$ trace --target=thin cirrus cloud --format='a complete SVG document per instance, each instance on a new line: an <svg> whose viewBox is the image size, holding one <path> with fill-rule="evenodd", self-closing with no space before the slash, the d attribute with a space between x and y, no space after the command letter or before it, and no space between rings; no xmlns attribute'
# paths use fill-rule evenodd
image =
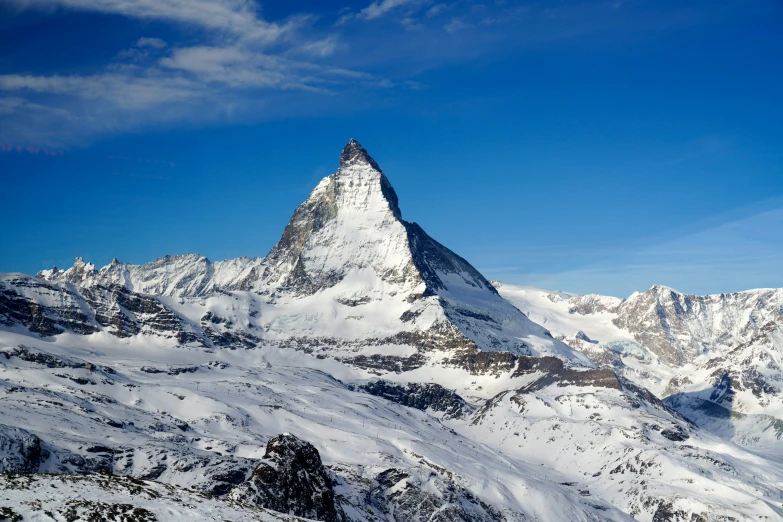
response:
<svg viewBox="0 0 783 522"><path fill-rule="evenodd" d="M314 16L295 14L280 22L269 22L261 18L257 3L245 0L174 0L163 2L146 0L8 0L18 9L46 12L55 9L97 12L143 19L155 19L204 28L196 45L181 46L150 35L140 38L130 47L119 51L111 62L89 74L58 74L12 73L0 75L0 113L4 119L0 137L3 142L31 145L61 147L88 141L96 134L134 129L140 125L214 118L222 119L245 102L246 113L271 107L264 101L281 92L301 92L329 94L336 89L358 86L368 88L409 87L415 83L395 82L382 77L331 65L323 61L340 46L339 36L313 30Z"/></svg>
<svg viewBox="0 0 783 522"><path fill-rule="evenodd" d="M141 48L145 48L160 49L166 47L167 43L163 40L158 38L150 37L143 37L136 41L136 47Z"/></svg>
<svg viewBox="0 0 783 522"><path fill-rule="evenodd" d="M271 23L259 18L258 6L255 2L244 0L68 0L8 0L9 4L21 9L49 10L58 8L105 13L144 19L153 19L197 25L210 29L219 30L253 40L274 41L298 23L294 19L285 24Z"/></svg>
<svg viewBox="0 0 783 522"><path fill-rule="evenodd" d="M173 24L166 41L153 34L142 34L105 64L82 73L41 73L24 69L0 74L0 142L29 146L63 147L90 142L95 136L137 129L145 125L219 122L280 117L323 111L358 110L356 99L369 106L377 99L386 104L392 89L409 91L426 87L413 77L427 69L493 52L501 42L514 42L519 49L527 41L551 40L551 34L579 34L597 27L581 28L580 19L605 20L597 28L626 27L627 18L618 17L616 9L609 12L597 1L588 17L582 4L561 8L554 17L549 10L536 7L520 11L519 6L501 2L479 4L466 0L441 3L425 0L368 0L360 10L349 12L295 13L275 22L263 19L257 2L249 0L8 0L4 4L43 15L52 10L88 11ZM177 40L178 25L186 25L187 44ZM377 37L382 26L383 38Z"/></svg>
<svg viewBox="0 0 783 522"><path fill-rule="evenodd" d="M557 246L542 255L542 259L557 254L570 253L574 258L595 259L592 263L552 272L536 271L520 271L518 266L487 266L483 271L491 277L505 282L522 284L549 289L566 289L582 293L601 292L619 297L627 297L631 292L648 288L654 284L664 283L686 293L707 294L728 291L740 291L752 287L774 287L779 285L780 266L783 261L783 207L779 197L769 201L753 204L772 207L740 218L735 216L722 223L718 221L731 216L715 217L718 222L707 225L703 229L674 234L667 238L649 239L634 247L626 245L580 250L568 245ZM711 274L710 278L703 277L705 272ZM530 255L526 246L525 256Z"/></svg>
<svg viewBox="0 0 783 522"><path fill-rule="evenodd" d="M409 6L413 4L421 4L421 0L376 0L359 12L359 17L369 20L377 19L398 8L404 6Z"/></svg>

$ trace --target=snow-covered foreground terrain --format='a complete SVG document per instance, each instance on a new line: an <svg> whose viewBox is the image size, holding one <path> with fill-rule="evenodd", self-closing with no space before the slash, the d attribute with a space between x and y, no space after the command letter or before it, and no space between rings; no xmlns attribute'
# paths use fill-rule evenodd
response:
<svg viewBox="0 0 783 522"><path fill-rule="evenodd" d="M1 478L0 516L40 520L268 520L292 515L329 522L464 522L637 520L642 521L783 520L783 464L777 451L780 380L779 290L699 299L658 287L625 300L547 292L490 283L466 261L402 218L395 192L378 166L356 141L343 150L339 171L323 180L294 214L280 241L266 258L212 262L198 255L166 257L141 266L115 261L100 270L80 259L68 270L51 269L37 275L0 274L0 470L20 474Z"/></svg>
<svg viewBox="0 0 783 522"><path fill-rule="evenodd" d="M2 436L8 442L21 438L11 427L20 428L41 440L42 455L37 463L9 454L4 457L6 469L58 473L108 472L145 478L220 495L246 479L263 454L267 439L286 431L314 444L335 479L335 492L345 511L354 520L374 519L366 495L380 486L378 475L393 469L405 474L405 486L422 496L451 494L458 503L473 497L497 510L497 514L480 509L482 519L547 520L636 519L651 520L655 512L719 513L749 520L780 516L782 467L704 433L643 394L609 387L546 384L551 374L539 370L506 380L505 391L498 394L488 385L485 400L474 400L451 418L436 410L420 411L364 392L361 387L371 375L344 365L277 348L215 351L135 342L64 335L52 343L5 332L0 357L0 410L3 419ZM501 380L456 372L436 380L474 394L473 381Z"/></svg>
<svg viewBox="0 0 783 522"><path fill-rule="evenodd" d="M582 498L575 489L563 487L560 475L497 452L493 447L451 430L466 426L473 408L466 408L466 418L443 423L434 415L352 389L351 383L364 376L335 362L324 366L332 375L315 368L322 362L309 356L277 350L184 350L179 347L94 341L84 345L80 337L48 343L5 334L0 359L0 406L4 427L19 427L41 439L47 458L42 458L35 470L53 473L99 471L149 478L219 494L247 478L272 435L289 432L315 445L338 479L337 491L355 517L367 518L364 490L378 474L393 467L406 471L409 480L426 493L459 485L513 519L539 512L548 520L590 520L588 513L602 514L605 510L616 519L624 518L601 499ZM25 353L19 352L18 342L25 341Z"/></svg>
<svg viewBox="0 0 783 522"><path fill-rule="evenodd" d="M213 498L207 495L177 488L161 483L114 475L4 474L0 476L0 520L16 521L87 520L92 521L121 520L130 522L176 521L185 520L203 522L222 520L230 520L236 522L299 522L303 519L271 511Z"/></svg>

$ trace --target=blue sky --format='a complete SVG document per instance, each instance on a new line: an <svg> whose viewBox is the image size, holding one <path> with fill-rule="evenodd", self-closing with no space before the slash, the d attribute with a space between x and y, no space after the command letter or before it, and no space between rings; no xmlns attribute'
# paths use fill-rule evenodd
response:
<svg viewBox="0 0 783 522"><path fill-rule="evenodd" d="M0 4L0 174L1 270L33 272L55 265L68 267L77 255L102 266L114 257L138 264L166 254L199 252L213 259L265 255L277 240L291 214L320 178L336 170L340 149L352 136L362 142L384 169L399 194L403 214L494 279L557 289L624 296L657 283L698 294L783 285L783 4L777 0L709 1L555 1L551 2L398 0L254 2L243 0L8 0Z"/></svg>

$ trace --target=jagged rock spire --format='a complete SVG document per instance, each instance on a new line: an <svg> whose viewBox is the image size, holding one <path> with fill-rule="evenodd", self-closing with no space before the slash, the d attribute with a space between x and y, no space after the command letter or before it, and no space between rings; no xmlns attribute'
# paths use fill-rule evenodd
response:
<svg viewBox="0 0 783 522"><path fill-rule="evenodd" d="M376 170L381 171L379 166L357 140L351 138L347 145L344 148L341 154L340 163L341 168L345 168L351 165L363 163L367 164Z"/></svg>

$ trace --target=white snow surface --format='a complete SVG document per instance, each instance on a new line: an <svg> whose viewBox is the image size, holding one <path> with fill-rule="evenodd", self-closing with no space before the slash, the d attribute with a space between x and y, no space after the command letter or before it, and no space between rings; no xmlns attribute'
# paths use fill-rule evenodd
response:
<svg viewBox="0 0 783 522"><path fill-rule="evenodd" d="M667 287L656 285L646 292L637 292L625 300L607 296L566 294L494 282L499 293L538 323L549 329L553 335L586 354L597 363L611 367L628 379L650 390L704 427L745 446L782 455L783 414L783 289L759 289L729 294L698 296L683 294ZM726 374L732 379L730 386L723 380Z"/></svg>
<svg viewBox="0 0 783 522"><path fill-rule="evenodd" d="M436 412L421 412L351 389L350 382L361 383L372 375L334 361L284 349L222 350L194 349L138 338L121 341L103 333L83 337L64 333L51 342L5 331L0 334L0 352L9 354L21 343L31 351L55 356L69 366L52 368L14 356L0 358L0 424L21 428L41 438L52 453L42 470L62 471L68 454L90 455L87 449L97 445L120 449L110 461L114 473L145 477L167 454L169 464L156 479L178 487L202 487L207 478L204 465L183 466L195 457L259 459L270 436L287 432L315 444L323 459L340 477L341 469L363 474L377 473L391 466L437 474L448 469L450 479L514 519L549 520L651 520L657 501L668 498L688 513L722 514L744 520L781 517L783 470L778 464L692 428L660 406L632 400L616 389L547 386L536 391L516 392L537 379L533 374L481 389L492 401L473 400L479 411L464 419L440 420ZM428 380L463 391L497 380L455 370L431 373ZM659 434L660 429L680 425L691 433L687 443L672 443ZM414 373L398 379L426 381L427 375ZM340 494L351 499L351 484L346 480Z"/></svg>

